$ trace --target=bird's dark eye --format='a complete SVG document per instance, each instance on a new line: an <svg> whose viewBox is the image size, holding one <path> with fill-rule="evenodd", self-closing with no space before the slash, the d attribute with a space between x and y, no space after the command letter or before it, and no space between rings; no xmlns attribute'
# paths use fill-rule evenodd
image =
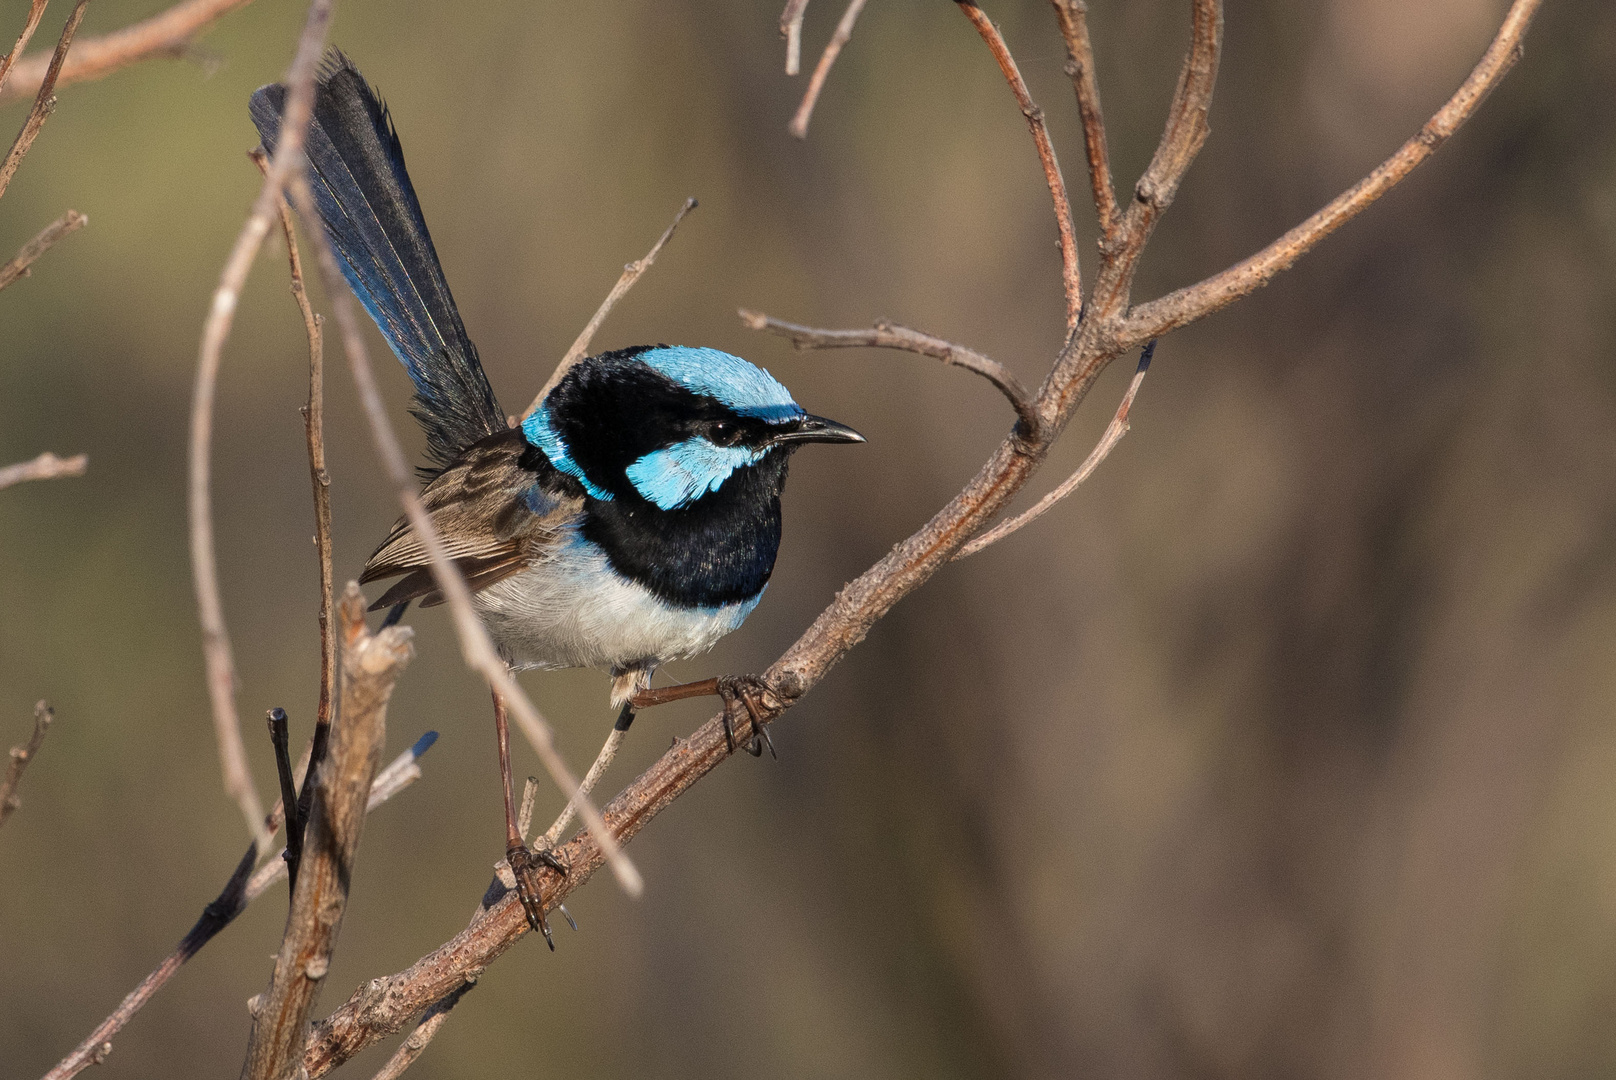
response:
<svg viewBox="0 0 1616 1080"><path fill-rule="evenodd" d="M741 439L741 432L739 426L729 421L716 421L710 426L708 434L709 440L718 446L727 447L735 445Z"/></svg>

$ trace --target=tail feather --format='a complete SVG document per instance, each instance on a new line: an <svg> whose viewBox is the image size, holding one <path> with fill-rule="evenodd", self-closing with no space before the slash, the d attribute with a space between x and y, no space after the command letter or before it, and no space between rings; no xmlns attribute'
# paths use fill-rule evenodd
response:
<svg viewBox="0 0 1616 1080"><path fill-rule="evenodd" d="M322 63L306 145L315 204L349 284L406 369L415 387L414 414L425 430L434 473L449 465L464 449L485 436L506 430L506 423L449 290L405 166L401 147L387 110L349 59L333 48ZM250 113L266 149L274 152L287 90L282 84L261 87L250 99Z"/></svg>

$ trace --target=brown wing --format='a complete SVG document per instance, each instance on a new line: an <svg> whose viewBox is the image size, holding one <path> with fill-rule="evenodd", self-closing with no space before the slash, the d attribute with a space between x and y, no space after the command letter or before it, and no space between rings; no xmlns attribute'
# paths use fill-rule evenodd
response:
<svg viewBox="0 0 1616 1080"><path fill-rule="evenodd" d="M474 593L526 567L559 540L563 528L581 508L582 499L535 488L540 477L519 463L528 446L518 430L487 439L473 446L462 459L434 479L422 493L422 501L451 557ZM419 598L423 607L442 603L425 550L408 520L402 517L366 564L359 580L363 583L404 575L370 607L375 610Z"/></svg>

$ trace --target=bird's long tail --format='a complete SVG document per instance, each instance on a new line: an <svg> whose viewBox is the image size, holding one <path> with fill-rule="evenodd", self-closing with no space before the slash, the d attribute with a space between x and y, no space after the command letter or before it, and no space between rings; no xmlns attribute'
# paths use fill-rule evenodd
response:
<svg viewBox="0 0 1616 1080"><path fill-rule="evenodd" d="M450 293L405 166L401 147L386 108L348 57L334 49L328 52L318 76L314 108L306 145L315 204L349 284L407 370L416 390L413 412L426 431L429 457L441 471L467 447L484 436L505 430L506 423ZM274 83L257 90L250 99L250 114L267 151L275 151L287 88Z"/></svg>

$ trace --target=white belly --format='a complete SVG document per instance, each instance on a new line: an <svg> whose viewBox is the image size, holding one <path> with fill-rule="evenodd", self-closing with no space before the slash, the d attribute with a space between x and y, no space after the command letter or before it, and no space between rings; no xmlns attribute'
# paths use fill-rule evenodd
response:
<svg viewBox="0 0 1616 1080"><path fill-rule="evenodd" d="M656 598L647 589L614 574L603 551L587 541L576 538L558 547L550 556L474 595L474 603L504 657L516 668L588 667L606 669L651 667L704 652L742 624L761 598L716 607L678 608Z"/></svg>

